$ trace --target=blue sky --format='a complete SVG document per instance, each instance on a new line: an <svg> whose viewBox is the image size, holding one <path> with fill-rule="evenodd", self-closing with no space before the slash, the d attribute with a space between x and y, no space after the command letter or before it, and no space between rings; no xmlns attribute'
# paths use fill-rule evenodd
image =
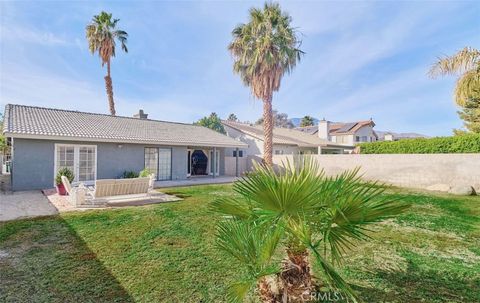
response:
<svg viewBox="0 0 480 303"><path fill-rule="evenodd" d="M213 111L224 117L233 112L242 120L255 121L262 113L262 103L252 98L249 91L232 72L232 60L227 50L233 26L247 21L248 9L263 3L246 1L172 2L85 2L24 1L0 3L1 24L0 37L0 106L13 103L107 113L108 109L103 77L105 73L98 57L89 54L84 30L93 15L105 9L121 19L119 26L129 33L129 54L119 52L111 65L117 114L130 116L141 107L153 118L172 121L191 122ZM282 8L291 14L294 24L302 34L302 49L307 53L292 74L285 77L280 91L274 97L274 108L293 117L310 115L335 121L349 121L373 118L379 130L419 132L430 135L450 135L452 129L461 126L452 97L455 77L432 80L425 75L437 56L454 53L465 46L480 47L480 2L469 1L435 2L296 2L281 2Z"/></svg>

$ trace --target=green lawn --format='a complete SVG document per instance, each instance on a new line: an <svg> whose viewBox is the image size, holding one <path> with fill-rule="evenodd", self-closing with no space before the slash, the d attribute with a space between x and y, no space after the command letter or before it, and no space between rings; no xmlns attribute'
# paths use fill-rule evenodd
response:
<svg viewBox="0 0 480 303"><path fill-rule="evenodd" d="M240 269L214 247L215 217L208 209L209 202L216 197L232 195L231 185L216 185L173 189L167 190L184 198L182 202L110 210L67 213L60 216L10 222L0 225L0 302L223 302L227 283L241 274ZM480 197L435 196L430 194L393 190L390 194L403 197L414 206L401 217L372 226L374 240L361 245L347 256L342 272L366 302L480 302Z"/></svg>

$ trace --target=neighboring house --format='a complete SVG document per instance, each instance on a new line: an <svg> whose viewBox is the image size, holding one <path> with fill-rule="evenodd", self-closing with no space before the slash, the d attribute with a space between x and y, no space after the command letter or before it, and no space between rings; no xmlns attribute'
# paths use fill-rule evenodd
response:
<svg viewBox="0 0 480 303"><path fill-rule="evenodd" d="M374 131L377 133L379 142L380 141L396 141L405 139L422 138L429 138L429 136L424 135L416 133L398 133L387 131Z"/></svg>
<svg viewBox="0 0 480 303"><path fill-rule="evenodd" d="M8 104L5 109L4 136L11 138L12 150L12 190L44 189L53 187L56 173L61 167L66 167L74 171L75 181L90 182L97 179L118 178L126 171L138 172L146 168L153 172L158 180L170 180L185 179L191 175L223 175L225 168L225 149L246 148L246 144L204 127L188 124L160 121L147 119L147 115L141 111L134 118L65 110Z"/></svg>
<svg viewBox="0 0 480 303"><path fill-rule="evenodd" d="M293 129L281 128L275 127L273 131L273 155L298 154L316 154L320 153L325 154L338 154L353 150L354 146L333 143L321 138L317 136L312 136L306 133ZM263 126L223 120L222 123L228 136L248 144L248 147L239 150L240 156L257 156L262 157L264 151L263 147L264 141L264 137ZM226 149L227 156L235 156L237 152L231 149Z"/></svg>
<svg viewBox="0 0 480 303"><path fill-rule="evenodd" d="M352 122L345 123L328 121L324 119L319 121L318 126L298 127L297 130L320 137L333 143L351 145L363 142L372 142L377 141L378 138L376 133L373 129L375 123L371 120Z"/></svg>

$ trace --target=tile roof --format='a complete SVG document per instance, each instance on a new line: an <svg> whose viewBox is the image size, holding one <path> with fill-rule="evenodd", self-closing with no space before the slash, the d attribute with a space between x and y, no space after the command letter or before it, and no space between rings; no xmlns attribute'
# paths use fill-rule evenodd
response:
<svg viewBox="0 0 480 303"><path fill-rule="evenodd" d="M330 128L329 133L330 135L345 134L353 134L362 127L370 125L375 126L374 122L371 120L366 120L364 121L359 121L346 123L340 122L330 122ZM296 129L301 131L312 135L318 133L318 126L297 127Z"/></svg>
<svg viewBox="0 0 480 303"><path fill-rule="evenodd" d="M14 137L47 139L128 143L159 144L182 146L246 147L246 144L204 127L181 123L169 122L147 119L142 119L93 113L29 106L7 104L5 109L4 126L3 132L7 136Z"/></svg>
<svg viewBox="0 0 480 303"><path fill-rule="evenodd" d="M292 145L302 147L315 147L322 146L327 147L329 146L336 147L340 146L345 147L345 145L332 143L332 142L322 139L317 136L313 136L298 130L285 128L275 127L273 131L273 143L280 145ZM226 126L235 129L260 140L264 140L264 136L263 127L260 125L252 125L244 123L223 120L222 123Z"/></svg>
<svg viewBox="0 0 480 303"><path fill-rule="evenodd" d="M371 125L372 127L376 125L375 124L372 120L366 120L364 121L359 121L348 123L344 123L334 122L330 124L330 133L331 135L340 134L354 134L356 131L365 126Z"/></svg>

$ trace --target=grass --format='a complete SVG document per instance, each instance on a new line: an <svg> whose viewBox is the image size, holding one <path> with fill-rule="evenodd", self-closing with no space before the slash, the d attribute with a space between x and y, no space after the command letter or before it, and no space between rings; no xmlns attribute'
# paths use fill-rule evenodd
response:
<svg viewBox="0 0 480 303"><path fill-rule="evenodd" d="M243 273L239 267L214 247L215 217L208 209L209 202L216 197L232 194L231 185L211 185L168 190L186 199L180 202L139 207L69 213L58 216L3 223L0 227L0 302L224 302L227 284ZM388 193L404 199L412 203L412 208L400 217L374 225L373 241L361 243L355 251L349 252L341 271L366 302L480 302L480 197L458 197L394 190Z"/></svg>

